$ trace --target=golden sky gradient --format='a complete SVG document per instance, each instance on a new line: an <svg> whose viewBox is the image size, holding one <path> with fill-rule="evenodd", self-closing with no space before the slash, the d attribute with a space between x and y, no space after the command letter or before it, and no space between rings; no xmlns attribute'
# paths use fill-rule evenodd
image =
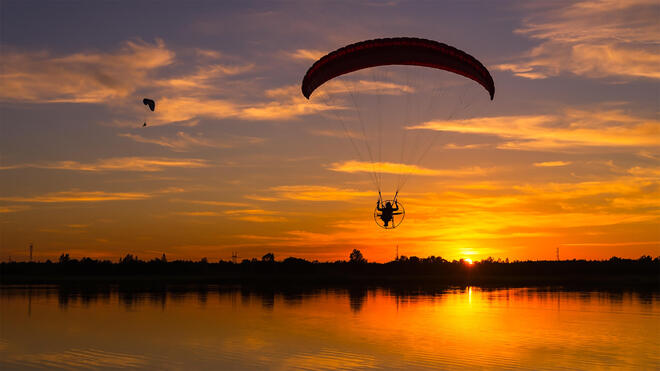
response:
<svg viewBox="0 0 660 371"><path fill-rule="evenodd" d="M200 3L195 8L167 2L155 10L148 1L132 6L118 2L73 7L71 3L2 2L4 17L0 83L0 259L26 260L28 243L34 243L37 259L55 259L60 253L114 259L129 253L144 257L229 259L233 250L246 259L273 252L277 259L293 256L319 261L346 259L353 248L359 248L368 260L384 262L394 258L397 244L400 254L460 258L554 259L558 247L562 258L592 258L660 256L660 120L658 116L658 80L660 76L658 1L599 1L561 2L366 2L362 3L252 2L232 4ZM475 56L491 71L497 89L492 103L476 83L441 71L412 72L396 69L357 74L346 80L327 83L307 101L300 92L300 82L307 68L323 54L355 41L390 36L424 37L453 45ZM399 229L386 231L374 224L373 211L378 195L376 183L381 184L384 198L392 198L398 184L407 216ZM148 112L141 103L143 96L157 100L156 112ZM358 123L367 125L368 145ZM359 104L359 118L351 103Z"/></svg>

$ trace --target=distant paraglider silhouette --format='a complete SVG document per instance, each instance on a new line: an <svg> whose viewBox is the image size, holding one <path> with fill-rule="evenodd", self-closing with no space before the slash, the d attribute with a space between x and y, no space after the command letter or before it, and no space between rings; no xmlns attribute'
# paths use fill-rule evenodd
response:
<svg viewBox="0 0 660 371"><path fill-rule="evenodd" d="M151 111L155 111L155 101L151 99L145 98L143 100L143 104L148 106Z"/></svg>
<svg viewBox="0 0 660 371"><path fill-rule="evenodd" d="M147 98L144 98L142 101L145 106L149 106L148 107L153 113L155 110L155 101L151 99ZM145 119L142 127L146 127L147 126L146 117Z"/></svg>

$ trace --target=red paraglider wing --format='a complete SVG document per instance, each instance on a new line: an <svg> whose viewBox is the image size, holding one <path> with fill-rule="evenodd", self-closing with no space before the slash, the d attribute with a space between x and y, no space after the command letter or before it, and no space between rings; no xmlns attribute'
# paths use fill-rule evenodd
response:
<svg viewBox="0 0 660 371"><path fill-rule="evenodd" d="M306 73L301 86L302 93L308 100L314 90L328 81L338 76L366 68L387 65L414 65L440 69L456 73L471 79L483 86L489 93L492 101L495 91L494 82L488 70L476 59L470 55L449 45L426 39L400 37L369 40L349 45L332 52L315 62Z"/></svg>

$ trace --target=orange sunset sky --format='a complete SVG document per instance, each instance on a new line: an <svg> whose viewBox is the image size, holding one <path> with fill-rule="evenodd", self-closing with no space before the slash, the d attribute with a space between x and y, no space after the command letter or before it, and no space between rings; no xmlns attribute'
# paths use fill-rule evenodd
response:
<svg viewBox="0 0 660 371"><path fill-rule="evenodd" d="M29 243L33 243L37 260L56 259L61 253L114 260L130 252L145 260L156 257L228 260L234 250L244 259L273 252L278 260L290 256L321 261L347 259L351 250L358 247L369 261L392 261L398 244L400 255L441 256L449 260L464 258L555 259L557 247L563 259L660 256L660 22L660 4L654 0L604 1L473 1L203 2L48 2L2 1L0 93L0 260L26 260ZM497 89L493 102L475 82L441 71L410 72L411 67L359 74L323 87L308 100L299 92L301 79L314 60L344 45L367 39L397 36L421 37L447 43L476 56L491 72ZM374 167L381 171L384 197L392 199L400 171L411 174L398 196L406 210L405 220L396 230L383 230L374 223L373 211L378 195L369 174ZM347 90L361 90L358 99L368 131L379 121L385 127L375 165L366 158L364 137L360 137ZM147 112L141 102L143 96L157 100L156 112ZM426 148L430 148L418 162L413 152ZM365 135L374 146L378 131ZM442 93L427 95L429 87Z"/></svg>

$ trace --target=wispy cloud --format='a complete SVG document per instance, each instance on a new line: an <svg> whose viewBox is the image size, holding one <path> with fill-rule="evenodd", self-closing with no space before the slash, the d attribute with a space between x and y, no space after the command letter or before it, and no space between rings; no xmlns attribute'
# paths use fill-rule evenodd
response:
<svg viewBox="0 0 660 371"><path fill-rule="evenodd" d="M0 100L38 102L73 102L96 103L130 95L136 88L145 84L150 72L173 63L175 54L167 48L162 40L157 40L154 44L138 41L126 41L122 48L114 53L84 52L61 56L55 56L48 52L21 52L8 50L3 53L3 70L0 76Z"/></svg>
<svg viewBox="0 0 660 371"><path fill-rule="evenodd" d="M334 163L328 168L331 170L341 172L355 173L356 172L375 172L391 174L400 174L423 175L429 176L434 175L455 176L483 175L494 170L492 169L485 169L480 167L476 167L456 169L428 169L414 165L386 162L376 162L374 163L351 160L341 163Z"/></svg>
<svg viewBox="0 0 660 371"><path fill-rule="evenodd" d="M320 136L339 138L349 138L362 139L363 135L355 132L347 130L343 131L331 130L313 129L308 132L313 135Z"/></svg>
<svg viewBox="0 0 660 371"><path fill-rule="evenodd" d="M260 223L284 222L288 220L285 217L277 216L249 215L242 215L244 216L239 216L235 217L235 219L249 222Z"/></svg>
<svg viewBox="0 0 660 371"><path fill-rule="evenodd" d="M151 120L151 125L158 125L164 123L177 122L189 120L199 117L208 117L221 119L235 117L240 113L241 108L234 102L224 99L216 99L199 97L168 97L160 100L158 113L155 118Z"/></svg>
<svg viewBox="0 0 660 371"><path fill-rule="evenodd" d="M348 200L356 198L374 196L374 192L359 191L352 189L345 189L326 186L300 185L293 185L289 186L277 186L270 189L275 192L275 196L279 199L310 201L327 201Z"/></svg>
<svg viewBox="0 0 660 371"><path fill-rule="evenodd" d="M267 196L251 194L252 195L245 195L244 198L257 201L261 201L270 202L279 201L280 199L276 197Z"/></svg>
<svg viewBox="0 0 660 371"><path fill-rule="evenodd" d="M573 162L567 161L548 161L546 162L538 162L533 164L534 166L539 167L560 167L569 165Z"/></svg>
<svg viewBox="0 0 660 371"><path fill-rule="evenodd" d="M269 210L259 209L253 208L255 209L240 209L228 210L224 211L224 214L229 216L230 218L244 221L262 223L281 222L288 221L284 216L279 216L280 212Z"/></svg>
<svg viewBox="0 0 660 371"><path fill-rule="evenodd" d="M254 71L256 64L242 62L240 58L228 63L217 63L217 59L233 59L214 50L196 50L199 63L192 72L184 72L178 75L168 74L161 68L175 63L175 53L166 47L161 39L152 44L141 41L128 41L116 52L82 52L60 56L47 52L30 52L10 50L3 54L3 71L0 75L0 100L31 102L45 102L96 103L123 107L124 115L137 115L139 105L126 101L139 89L149 86L153 98L157 100L157 109L147 118L151 127L174 122L183 122L205 117L218 119L235 118L247 120L272 120L289 119L323 110L328 107L309 102L297 91L293 94L290 86L272 89L266 89L252 78L234 80L230 78ZM127 125L124 118L113 120L119 125Z"/></svg>
<svg viewBox="0 0 660 371"><path fill-rule="evenodd" d="M499 145L500 148L521 149L546 149L587 146L620 147L650 147L657 146L660 142L660 120L643 118L630 115L619 109L597 110L566 109L558 114L552 115L511 116L485 117L460 120L438 121L430 121L417 126L408 127L408 129L426 129L473 134L488 134L500 136L508 141Z"/></svg>
<svg viewBox="0 0 660 371"><path fill-rule="evenodd" d="M660 160L660 155L656 153L652 153L651 151L643 150L637 153L638 156L648 159L655 160Z"/></svg>
<svg viewBox="0 0 660 371"><path fill-rule="evenodd" d="M322 51L314 49L298 49L294 51L286 54L291 58L312 62L317 60L324 56L327 52Z"/></svg>
<svg viewBox="0 0 660 371"><path fill-rule="evenodd" d="M207 200L196 200L174 199L169 200L175 202L180 202L196 204L213 206L226 207L246 207L250 205L240 202L223 201Z"/></svg>
<svg viewBox="0 0 660 371"><path fill-rule="evenodd" d="M27 203L59 203L82 202L100 202L111 201L134 200L141 200L163 195L186 192L186 189L178 187L169 187L147 192L117 192L95 191L83 191L78 189L74 189L66 191L52 192L40 195L30 196L8 196L0 197L0 201ZM19 206L5 206L3 207L15 208Z"/></svg>
<svg viewBox="0 0 660 371"><path fill-rule="evenodd" d="M199 56L204 58L215 59L219 59L224 55L218 51L215 50L198 48L194 50L198 57Z"/></svg>
<svg viewBox="0 0 660 371"><path fill-rule="evenodd" d="M180 131L173 137L161 136L157 138L149 138L141 135L129 133L120 133L119 136L128 138L137 142L144 143L154 144L168 148L176 152L185 152L203 147L216 148L232 148L243 145L263 143L265 139L256 137L235 136L231 136L222 140L210 139L205 137L200 134L195 136Z"/></svg>
<svg viewBox="0 0 660 371"><path fill-rule="evenodd" d="M654 245L660 247L660 240L656 241L640 241L618 242L613 243L609 242L596 242L574 243L562 243L561 246L591 246L598 247L613 246L618 247L646 245Z"/></svg>
<svg viewBox="0 0 660 371"><path fill-rule="evenodd" d="M188 97L164 98L160 100L159 111L150 124L155 125L192 120L199 117L206 117L220 119L235 118L252 121L285 120L315 113L321 111L332 109L332 107L307 101L299 92L292 94L280 94L282 87L265 91L266 97L259 97L257 92L254 100L244 102L227 98L223 99Z"/></svg>
<svg viewBox="0 0 660 371"><path fill-rule="evenodd" d="M67 191L57 192L34 196L22 196L0 197L0 201L35 203L58 203L81 202L100 202L107 201L130 200L138 200L150 198L152 195L144 193L132 192L116 192L94 191L83 191L73 190L71 191Z"/></svg>
<svg viewBox="0 0 660 371"><path fill-rule="evenodd" d="M657 175L652 174L648 176L623 176L610 180L594 181L574 183L550 183L546 184L514 186L513 188L524 195L519 195L519 201L535 206L539 212L543 211L547 212L553 210L540 205L549 201L548 205L555 205L559 207L553 211L570 212L583 212L586 206L595 215L599 213L613 214L630 213L640 213L639 207L651 207L660 208L660 189L659 184L660 180ZM634 217L658 217L658 210L654 213L646 210ZM557 225L565 225L561 223Z"/></svg>
<svg viewBox="0 0 660 371"><path fill-rule="evenodd" d="M189 212L178 212L175 214L179 215L188 216L199 217L199 216L203 217L218 216L222 215L221 213L212 211L193 211Z"/></svg>
<svg viewBox="0 0 660 371"><path fill-rule="evenodd" d="M67 227L75 229L84 229L90 226L87 224L68 224Z"/></svg>
<svg viewBox="0 0 660 371"><path fill-rule="evenodd" d="M279 214L277 213L279 212L260 209L236 209L232 210L226 210L224 213L228 215L270 215Z"/></svg>
<svg viewBox="0 0 660 371"><path fill-rule="evenodd" d="M265 90L265 97L268 101L249 105L242 110L239 116L244 119L249 120L274 120L291 119L300 116L307 115L333 108L315 102L311 102L304 98L300 92L300 87L297 85L288 85L286 86Z"/></svg>
<svg viewBox="0 0 660 371"><path fill-rule="evenodd" d="M596 78L612 76L623 78L660 78L660 56L657 45L660 35L660 27L657 15L660 10L660 6L656 0L645 0L621 1L615 0L598 0L594 1L579 1L560 8L537 10L525 21L525 25L516 32L542 42L517 61L497 65L497 69L510 71L519 76L532 79L545 78L567 72L579 75Z"/></svg>
<svg viewBox="0 0 660 371"><path fill-rule="evenodd" d="M202 168L211 166L206 160L198 159L147 158L135 157L122 157L118 158L103 159L90 163L83 163L75 161L61 161L46 163L24 164L11 165L0 167L0 170L5 170L23 168L37 168L44 169L67 170L97 172L100 171L135 171L150 172L161 171L167 168Z"/></svg>
<svg viewBox="0 0 660 371"><path fill-rule="evenodd" d="M390 81L383 81L376 79L352 79L350 80L330 80L322 86L316 94L325 96L333 102L341 94L355 94L357 91L361 94L396 95L401 95L405 93L414 93L416 89L409 85Z"/></svg>
<svg viewBox="0 0 660 371"><path fill-rule="evenodd" d="M178 93L193 91L198 93L203 90L217 90L217 86L212 83L227 76L233 76L243 74L253 70L256 66L251 63L246 64L212 64L199 66L193 74L178 76L157 80L155 84L163 87L176 89Z"/></svg>
<svg viewBox="0 0 660 371"><path fill-rule="evenodd" d="M660 167L646 167L636 166L631 168L627 170L627 172L632 175L636 176L645 177L649 177L658 179L660 182Z"/></svg>
<svg viewBox="0 0 660 371"><path fill-rule="evenodd" d="M225 209L218 211L205 210L176 212L175 215L194 217L226 217L231 219L250 222L262 223L280 222L287 221L286 217L281 216L279 211L266 210L257 208L243 208L239 209ZM227 202L227 203L208 201L193 201L192 203L215 206L240 206L245 204Z"/></svg>
<svg viewBox="0 0 660 371"><path fill-rule="evenodd" d="M244 107L237 113L238 117L247 120L278 120L289 119L326 111L345 109L349 106L347 102L342 102L342 95L358 91L362 94L374 93L392 95L398 95L408 92L412 92L413 88L406 85L390 82L363 80L359 80L350 83L331 81L324 85L323 90L319 92L320 98L308 100L302 96L299 85L289 85L265 90L265 101L250 104Z"/></svg>
<svg viewBox="0 0 660 371"><path fill-rule="evenodd" d="M492 146L491 144L461 144L449 143L445 145L444 144L443 148L448 149L456 150L473 149L477 149L484 148Z"/></svg>
<svg viewBox="0 0 660 371"><path fill-rule="evenodd" d="M0 214L7 213L12 213L26 210L30 209L30 207L26 205L2 205L4 206L0 206Z"/></svg>

